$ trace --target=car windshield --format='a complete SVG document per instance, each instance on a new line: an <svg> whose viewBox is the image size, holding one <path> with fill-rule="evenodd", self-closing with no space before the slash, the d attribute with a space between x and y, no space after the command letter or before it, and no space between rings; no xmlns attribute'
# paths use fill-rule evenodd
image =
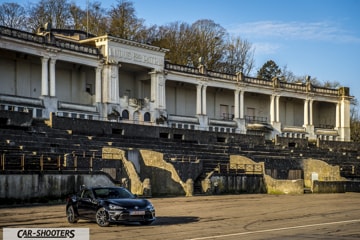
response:
<svg viewBox="0 0 360 240"><path fill-rule="evenodd" d="M133 194L128 191L127 189L123 188L98 188L94 189L95 198L110 199L129 198L135 198Z"/></svg>

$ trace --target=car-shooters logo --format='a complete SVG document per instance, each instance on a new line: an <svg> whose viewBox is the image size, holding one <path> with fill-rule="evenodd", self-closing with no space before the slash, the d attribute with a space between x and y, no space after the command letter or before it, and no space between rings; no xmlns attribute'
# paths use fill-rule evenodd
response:
<svg viewBox="0 0 360 240"><path fill-rule="evenodd" d="M89 240L89 228L3 228L3 240L15 240L20 239L33 240L40 239L45 240L49 239L54 240L52 239L63 240Z"/></svg>

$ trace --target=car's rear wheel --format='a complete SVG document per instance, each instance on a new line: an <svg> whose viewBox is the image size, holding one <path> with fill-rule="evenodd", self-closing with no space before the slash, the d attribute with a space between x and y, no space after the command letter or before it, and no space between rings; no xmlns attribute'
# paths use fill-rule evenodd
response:
<svg viewBox="0 0 360 240"><path fill-rule="evenodd" d="M66 213L67 215L67 219L69 223L77 223L78 219L75 214L75 212L73 206L69 206L67 209Z"/></svg>
<svg viewBox="0 0 360 240"><path fill-rule="evenodd" d="M102 227L106 227L109 226L108 214L106 210L104 209L106 208L101 208L97 210L96 215L96 221L98 225Z"/></svg>

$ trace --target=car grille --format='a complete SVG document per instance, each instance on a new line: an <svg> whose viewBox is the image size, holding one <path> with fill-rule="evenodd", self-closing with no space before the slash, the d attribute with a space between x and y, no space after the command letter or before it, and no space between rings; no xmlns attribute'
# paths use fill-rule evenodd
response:
<svg viewBox="0 0 360 240"><path fill-rule="evenodd" d="M114 221L137 221L150 220L154 218L155 216L155 212L154 214L151 212L146 210L145 215L131 215L127 212L122 212L121 214L117 214L111 215L111 219Z"/></svg>

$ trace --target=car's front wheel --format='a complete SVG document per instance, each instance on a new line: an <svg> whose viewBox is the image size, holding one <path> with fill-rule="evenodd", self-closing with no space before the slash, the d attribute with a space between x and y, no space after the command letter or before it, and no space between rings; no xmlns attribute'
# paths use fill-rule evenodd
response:
<svg viewBox="0 0 360 240"><path fill-rule="evenodd" d="M104 209L106 208L101 208L97 210L96 215L96 221L98 225L102 227L106 227L109 226L108 214L106 210Z"/></svg>
<svg viewBox="0 0 360 240"><path fill-rule="evenodd" d="M71 223L77 223L78 219L75 214L75 212L73 206L69 206L67 209L66 213L68 222Z"/></svg>

